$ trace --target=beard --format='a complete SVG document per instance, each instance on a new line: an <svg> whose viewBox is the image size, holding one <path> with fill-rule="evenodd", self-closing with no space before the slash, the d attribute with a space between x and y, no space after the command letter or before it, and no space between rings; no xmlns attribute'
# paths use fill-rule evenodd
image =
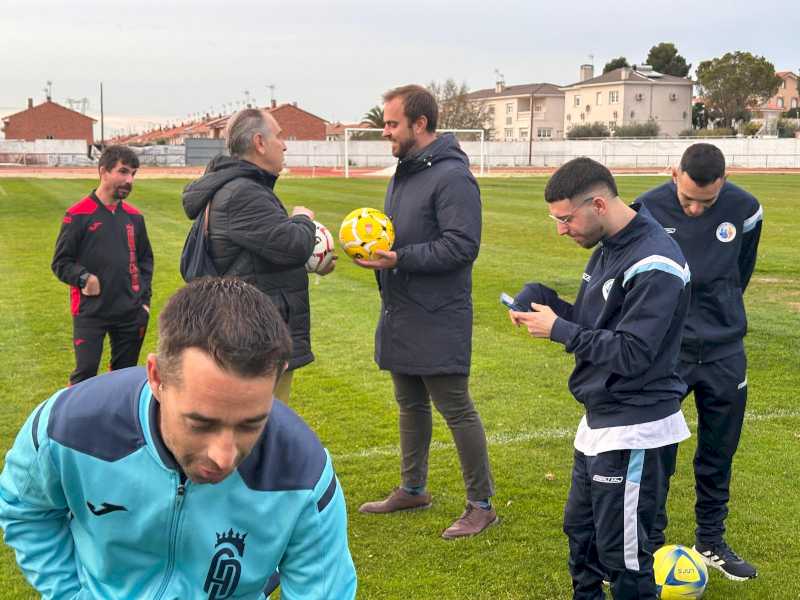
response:
<svg viewBox="0 0 800 600"><path fill-rule="evenodd" d="M115 187L113 197L118 200L122 200L126 198L132 190L132 186L124 185Z"/></svg>
<svg viewBox="0 0 800 600"><path fill-rule="evenodd" d="M409 153L415 146L417 141L413 131L410 127L408 130L409 137L403 141L392 140L397 144L396 148L393 144L392 155L401 160L405 159Z"/></svg>

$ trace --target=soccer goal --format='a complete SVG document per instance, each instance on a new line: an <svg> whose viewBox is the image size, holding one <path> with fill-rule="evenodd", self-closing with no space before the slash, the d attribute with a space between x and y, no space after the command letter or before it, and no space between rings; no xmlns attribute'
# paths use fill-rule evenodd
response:
<svg viewBox="0 0 800 600"><path fill-rule="evenodd" d="M350 178L351 161L354 166L362 166L379 168L383 167L389 169L397 163L388 150L389 145L387 141L351 139L353 133L380 132L384 130L376 128L344 128L344 170L345 178ZM483 129L439 129L436 133L454 133L457 137L461 134L474 138L479 138L478 154L479 174L484 176L485 162L485 134ZM463 148L470 158L470 162L475 163L474 159L468 148ZM359 149L354 149L354 144L358 145ZM477 142L465 142L472 145Z"/></svg>

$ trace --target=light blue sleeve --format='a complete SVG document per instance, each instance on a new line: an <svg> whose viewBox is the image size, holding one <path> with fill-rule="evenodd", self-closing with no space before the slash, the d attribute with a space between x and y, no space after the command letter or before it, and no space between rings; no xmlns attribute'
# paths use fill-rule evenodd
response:
<svg viewBox="0 0 800 600"><path fill-rule="evenodd" d="M60 475L54 465L51 455L51 444L47 436L47 423L54 397L35 409L21 429L12 447L6 455L4 468L0 477L0 526L4 531L5 543L14 549L17 561L27 579L45 600L56 599L60 600L77 597L81 591L74 555L74 543L69 527L67 503L61 486Z"/></svg>
<svg viewBox="0 0 800 600"><path fill-rule="evenodd" d="M348 546L346 509L344 496L327 452L326 465L320 478L296 524L279 567L280 574L281 596L282 600L351 600L355 598L357 583L355 569Z"/></svg>

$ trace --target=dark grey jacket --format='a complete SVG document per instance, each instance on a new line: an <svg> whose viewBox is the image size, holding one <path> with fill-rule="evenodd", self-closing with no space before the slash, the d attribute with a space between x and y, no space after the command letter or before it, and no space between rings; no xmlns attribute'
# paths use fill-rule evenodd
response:
<svg viewBox="0 0 800 600"><path fill-rule="evenodd" d="M397 268L376 272L382 299L382 310L376 333L375 360L380 368L401 374L420 375L469 374L471 355L472 321L471 277L472 265L479 252L481 229L481 208L479 188L468 167L468 160L452 134L444 134L415 156L401 160L387 190L384 210L393 221L396 237L393 249L398 255Z"/></svg>
<svg viewBox="0 0 800 600"><path fill-rule="evenodd" d="M204 175L187 186L183 194L183 207L188 217L194 219L204 210L207 203L213 199L209 213L209 229L211 254L220 275L237 277L254 285L269 296L288 325L292 336L293 348L289 369L295 369L313 361L310 343L310 311L308 289L308 277L304 265L313 250L315 242L315 227L312 221L304 216L289 217L285 208L273 191L277 177L246 161L218 155L209 165Z"/></svg>

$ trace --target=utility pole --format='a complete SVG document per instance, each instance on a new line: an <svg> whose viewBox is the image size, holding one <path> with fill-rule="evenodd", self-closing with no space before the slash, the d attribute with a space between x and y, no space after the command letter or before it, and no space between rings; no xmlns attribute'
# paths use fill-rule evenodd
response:
<svg viewBox="0 0 800 600"><path fill-rule="evenodd" d="M529 149L528 166L532 166L532 150L533 140L534 118L534 105L535 93L538 92L542 85L541 83L535 88L531 87L530 102L530 116L529 139Z"/></svg>
<svg viewBox="0 0 800 600"><path fill-rule="evenodd" d="M103 88L103 84L104 83L100 82L100 109L101 117L100 121L101 127L101 135L100 146L101 152L105 145L104 142L104 107Z"/></svg>

